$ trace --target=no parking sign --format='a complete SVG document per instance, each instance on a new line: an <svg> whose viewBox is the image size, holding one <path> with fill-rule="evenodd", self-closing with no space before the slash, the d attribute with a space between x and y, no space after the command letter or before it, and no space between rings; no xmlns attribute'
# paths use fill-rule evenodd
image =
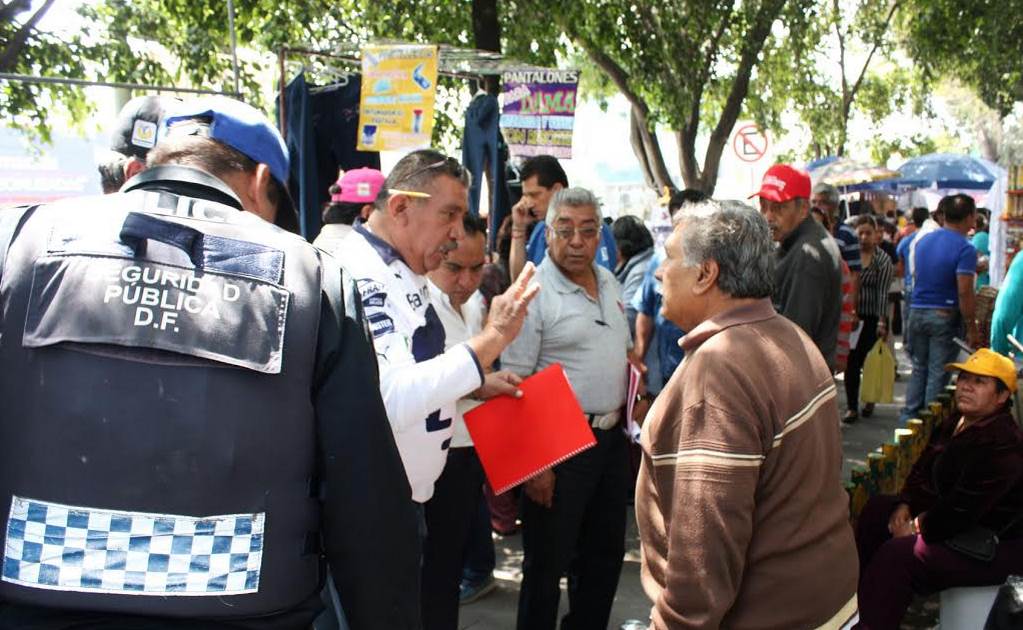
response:
<svg viewBox="0 0 1023 630"><path fill-rule="evenodd" d="M768 146L768 140L766 136L759 128L756 124L746 124L739 128L733 138L733 148L737 156L743 161L752 163L760 160L766 153Z"/></svg>

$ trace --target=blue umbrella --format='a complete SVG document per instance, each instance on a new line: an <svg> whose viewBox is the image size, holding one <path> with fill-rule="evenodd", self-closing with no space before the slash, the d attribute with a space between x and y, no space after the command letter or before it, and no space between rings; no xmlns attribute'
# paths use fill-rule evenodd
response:
<svg viewBox="0 0 1023 630"><path fill-rule="evenodd" d="M805 167L806 171L812 171L831 163L839 159L837 156L827 156L808 162Z"/></svg>
<svg viewBox="0 0 1023 630"><path fill-rule="evenodd" d="M998 176L982 160L968 156L944 153L935 153L911 159L899 168L902 177L885 183L900 188L928 188L978 190L989 190Z"/></svg>

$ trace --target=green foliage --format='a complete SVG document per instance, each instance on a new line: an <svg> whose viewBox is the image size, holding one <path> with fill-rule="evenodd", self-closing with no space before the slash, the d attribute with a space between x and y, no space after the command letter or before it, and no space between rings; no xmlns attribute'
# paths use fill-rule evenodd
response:
<svg viewBox="0 0 1023 630"><path fill-rule="evenodd" d="M761 68L768 69L773 80L785 87L790 110L795 112L812 135L803 157L819 157L844 153L848 142L848 127L851 117L862 116L877 125L894 112L908 108L921 112L921 96L915 87L920 84L914 71L889 61L896 53L897 40L892 36L891 20L901 9L900 0L861 0L842 2L826 0L815 5L813 15L803 22L792 21L803 28L779 50L782 58L765 60ZM776 111L785 105L775 105Z"/></svg>
<svg viewBox="0 0 1023 630"><path fill-rule="evenodd" d="M918 133L906 136L877 135L870 142L870 151L871 159L875 164L885 165L890 158L897 153L907 160L911 158L939 151L950 144L950 140L947 136L940 141L932 136Z"/></svg>
<svg viewBox="0 0 1023 630"><path fill-rule="evenodd" d="M0 112L4 113L6 124L35 134L44 142L50 143L54 116L63 115L74 121L82 121L92 110L80 88L61 85L48 85L3 81L0 85ZM94 50L78 36L62 38L33 28L24 43L18 50L11 66L3 70L18 74L56 76L83 76L85 72L84 60L90 57ZM15 35L32 13L27 12L0 23L0 50L14 44Z"/></svg>
<svg viewBox="0 0 1023 630"><path fill-rule="evenodd" d="M1014 103L1023 99L1023 56L1020 52L1020 43L1023 39L1023 0L909 0L900 24L908 51L930 81L935 82L943 78L955 78L973 87L987 104L1004 115L1010 111Z"/></svg>

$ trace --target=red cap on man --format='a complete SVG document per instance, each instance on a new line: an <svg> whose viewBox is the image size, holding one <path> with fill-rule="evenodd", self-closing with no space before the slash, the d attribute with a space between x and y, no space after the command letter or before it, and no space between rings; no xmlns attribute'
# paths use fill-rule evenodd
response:
<svg viewBox="0 0 1023 630"><path fill-rule="evenodd" d="M783 203L796 198L802 198L809 199L811 195L811 178L806 172L786 164L777 164L770 167L764 175L760 190L748 198L759 196L774 202Z"/></svg>

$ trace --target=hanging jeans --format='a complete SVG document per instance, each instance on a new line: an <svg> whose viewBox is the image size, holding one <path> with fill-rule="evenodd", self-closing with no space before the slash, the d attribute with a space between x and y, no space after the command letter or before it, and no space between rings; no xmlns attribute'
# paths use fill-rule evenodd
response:
<svg viewBox="0 0 1023 630"><path fill-rule="evenodd" d="M500 108L496 97L488 94L481 94L473 98L467 110L463 139L462 162L472 175L472 180L469 192L469 207L471 214L479 215L481 189L485 166L489 168L487 173L493 190L491 190L492 206L496 203L496 185L503 167L498 158L498 125L500 117Z"/></svg>
<svg viewBox="0 0 1023 630"><path fill-rule="evenodd" d="M352 75L344 85L321 87L311 86L305 81L304 73L300 73L285 89L287 142L291 161L290 191L298 206L301 232L310 242L319 232L322 224L321 213L323 206L329 199L329 187L337 180L339 169L349 170L362 167L380 169L380 153L356 151L361 83L360 75Z"/></svg>
<svg viewBox="0 0 1023 630"><path fill-rule="evenodd" d="M496 250L496 231L510 211L510 195L508 190L506 169L508 150L499 129L500 109L496 96L481 93L472 100L467 110L463 141L462 162L472 175L472 180L469 195L470 213L479 214L482 183L485 171L489 181L490 191L489 220L489 250Z"/></svg>

